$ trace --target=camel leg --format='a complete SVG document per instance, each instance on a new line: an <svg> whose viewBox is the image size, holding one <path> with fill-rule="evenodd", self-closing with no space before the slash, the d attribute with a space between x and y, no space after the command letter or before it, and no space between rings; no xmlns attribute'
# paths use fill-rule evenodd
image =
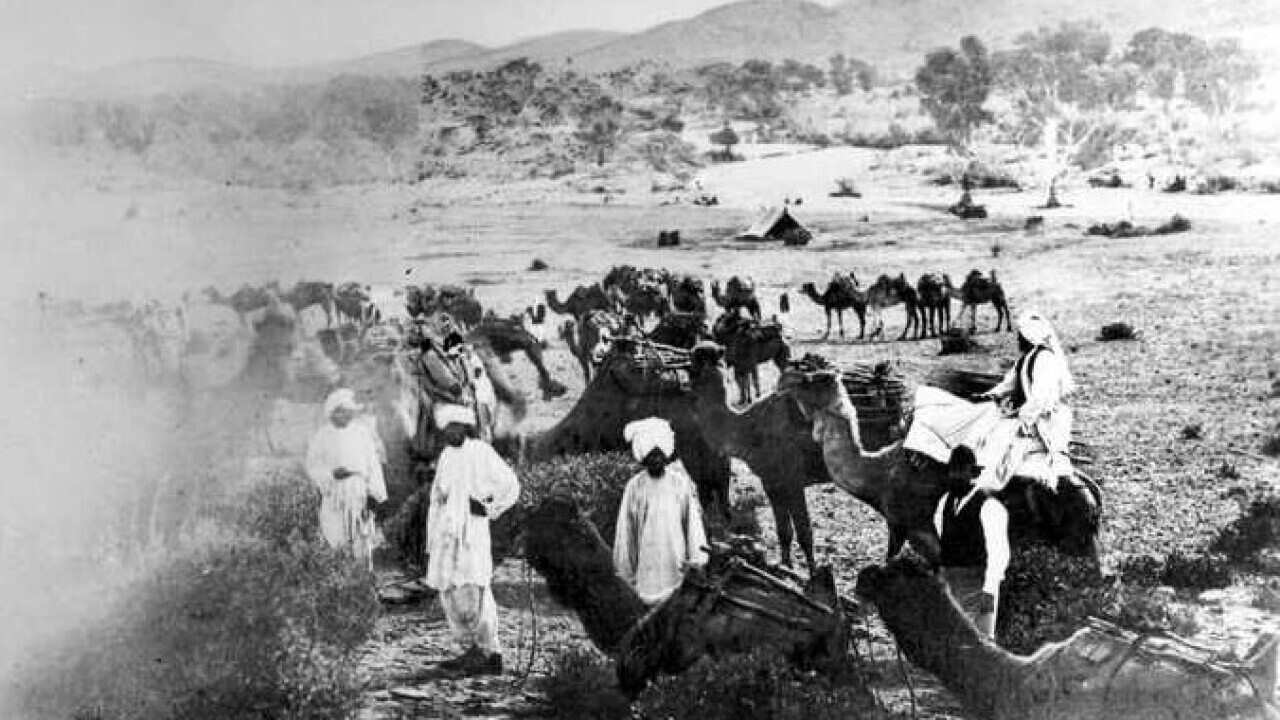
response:
<svg viewBox="0 0 1280 720"><path fill-rule="evenodd" d="M804 555L810 575L814 571L815 563L812 529L803 488L797 490L797 497L793 498L791 504L791 515L796 535L797 542ZM797 473L796 477L802 476Z"/></svg>
<svg viewBox="0 0 1280 720"><path fill-rule="evenodd" d="M855 307L854 310L859 322L859 333L858 340L863 340L865 333L865 318L866 312L865 308L859 309Z"/></svg>
<svg viewBox="0 0 1280 720"><path fill-rule="evenodd" d="M836 313L839 325L839 330L840 338L844 340L845 334L843 323L843 309L837 309Z"/></svg>
<svg viewBox="0 0 1280 720"><path fill-rule="evenodd" d="M782 565L789 568L792 566L791 559L791 544L793 536L793 531L789 509L788 498L780 497L776 490L774 495L767 493L774 517L779 550Z"/></svg>
<svg viewBox="0 0 1280 720"><path fill-rule="evenodd" d="M832 312L829 308L825 309L826 321L826 328L822 336L822 339L825 340L829 338L831 327L831 318Z"/></svg>

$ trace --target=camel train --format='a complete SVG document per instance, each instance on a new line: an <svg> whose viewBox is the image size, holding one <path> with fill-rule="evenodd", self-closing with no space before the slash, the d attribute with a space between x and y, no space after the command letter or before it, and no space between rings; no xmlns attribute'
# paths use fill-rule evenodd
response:
<svg viewBox="0 0 1280 720"><path fill-rule="evenodd" d="M749 276L704 279L657 269L621 265L567 293L547 288L541 302L505 317L484 306L473 289L450 285L411 286L389 290L353 283L301 282L283 293L278 283L243 287L228 296L210 288L189 307L215 308L222 333L240 338L239 377L251 376L280 396L313 403L336 383L351 385L369 408L384 449L390 500L379 512L392 547L409 563L422 554L424 489L441 438L432 423L423 359L429 347L462 348L461 384L472 388L484 438L524 462L560 455L623 449L622 428L629 421L655 415L672 422L683 461L714 524L728 519L731 458L741 460L760 480L773 515L782 567L792 567L793 544L810 573L818 567L805 489L814 484L833 484L882 516L889 535L884 557L896 558L908 543L924 559L937 561L940 543L931 518L945 485L945 465L902 446L911 413L885 414L860 404L858 391L882 382L901 390L903 383L879 372L853 377L812 359L794 357L792 330L778 317L790 314L785 292L771 314L764 309L759 285ZM972 270L958 288L946 273L929 273L910 283L905 273L880 275L867 287L851 272L835 274L821 291L810 281L798 289L826 313L824 340L831 337L833 313L841 339L845 336L843 312L851 309L859 321L859 340L885 337L884 311L901 304L906 319L898 340L938 336L952 326L951 300L961 300L957 322L976 328L978 305L990 304L997 312L996 329L1011 328L1008 303L995 273ZM1103 497L1092 479L1082 473L1055 492L1015 477L1004 494L1014 538L1047 543L1068 554L1094 558ZM583 391L569 411L548 431L525 438L519 428L529 401L502 368L522 353L535 370L544 401L563 396L568 388L552 376L544 357L550 343L541 332L550 313L561 316L557 335L582 372ZM325 324L311 335L302 332L295 318L305 310ZM759 365L773 364L778 378L772 392L762 392ZM207 360L218 353L195 345L190 332L184 351ZM161 312L150 307L135 324L160 327ZM155 343L149 336L137 342L152 357Z"/></svg>

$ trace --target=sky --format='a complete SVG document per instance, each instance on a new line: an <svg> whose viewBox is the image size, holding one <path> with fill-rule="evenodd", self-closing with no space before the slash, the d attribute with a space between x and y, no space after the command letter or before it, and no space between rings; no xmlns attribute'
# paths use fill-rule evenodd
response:
<svg viewBox="0 0 1280 720"><path fill-rule="evenodd" d="M728 0L422 0L0 0L0 63L9 68L49 65L85 69L151 57L183 56L263 66L285 66L348 58L439 38L456 37L488 45L500 45L524 38L568 29L640 30L668 20L692 16ZM831 5L837 0L818 0Z"/></svg>

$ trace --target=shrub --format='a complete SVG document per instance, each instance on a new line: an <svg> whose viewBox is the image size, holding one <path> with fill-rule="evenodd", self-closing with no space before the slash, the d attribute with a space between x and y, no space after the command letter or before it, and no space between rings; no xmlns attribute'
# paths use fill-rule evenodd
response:
<svg viewBox="0 0 1280 720"><path fill-rule="evenodd" d="M567 491L609 544L613 542L618 511L627 480L639 470L629 454L618 452L562 456L517 467L521 485L521 498L516 508L500 517L493 525L493 545L495 555L501 557L509 552L522 521L523 514L556 491Z"/></svg>
<svg viewBox="0 0 1280 720"><path fill-rule="evenodd" d="M616 673L610 661L600 654L584 647L571 647L556 657L554 668L549 675L540 682L552 709L551 717L567 720L627 720L630 716L630 706L627 697L617 689Z"/></svg>
<svg viewBox="0 0 1280 720"><path fill-rule="evenodd" d="M1116 322L1105 325L1101 328L1100 332L1096 339L1100 341L1133 340L1138 339L1139 335L1130 323L1120 322Z"/></svg>
<svg viewBox="0 0 1280 720"><path fill-rule="evenodd" d="M1210 551L1224 555L1229 561L1239 564L1250 564L1256 561L1258 552L1269 547L1275 547L1280 540L1280 496L1273 496L1254 500L1243 514L1220 531L1210 545Z"/></svg>
<svg viewBox="0 0 1280 720"><path fill-rule="evenodd" d="M747 654L703 659L681 675L658 678L640 695L635 704L636 716L669 720L742 720L746 718L770 718L774 720L844 720L848 718L888 718L890 714L879 706L860 679L849 685L839 685L824 676L801 671L776 654L760 651Z"/></svg>
<svg viewBox="0 0 1280 720"><path fill-rule="evenodd" d="M1015 551L1003 585L997 637L1000 644L1014 653L1030 653L1045 643L1064 640L1080 628L1088 617L1096 617L1137 632L1175 631L1184 633L1193 632L1194 620L1190 614L1181 611L1153 593L1152 589L1171 580L1191 586L1210 586L1204 583L1221 582L1221 561L1176 555L1171 563L1147 555L1124 560L1116 577L1103 575L1095 561L1063 555L1045 546L1030 546Z"/></svg>
<svg viewBox="0 0 1280 720"><path fill-rule="evenodd" d="M1201 590L1226 587L1233 581L1233 574L1225 556L1211 553L1196 553L1188 554L1175 550L1162 560L1149 555L1143 555L1128 557L1121 561L1119 569L1121 578L1125 585L1147 587L1163 585L1181 589Z"/></svg>
<svg viewBox="0 0 1280 720"><path fill-rule="evenodd" d="M293 525L299 517L290 511L272 517L266 508L241 504L242 515L181 548L146 572L120 600L108 622L74 639L74 643L32 665L34 675L21 698L25 711L35 717L90 713L99 718L217 717L222 718L338 718L350 716L358 704L362 687L357 672L357 653L372 631L378 608L371 575L348 556ZM297 497L297 478L277 478L248 495L280 508L304 508L307 501ZM224 531L233 528L241 530L235 537Z"/></svg>

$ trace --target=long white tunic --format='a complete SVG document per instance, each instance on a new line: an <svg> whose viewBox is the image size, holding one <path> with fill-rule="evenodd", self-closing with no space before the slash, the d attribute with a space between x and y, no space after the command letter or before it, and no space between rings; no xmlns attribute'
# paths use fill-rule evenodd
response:
<svg viewBox="0 0 1280 720"><path fill-rule="evenodd" d="M937 388L922 386L916 391L913 420L904 444L907 449L919 451L945 464L955 446L966 445L974 451L977 461L985 469L975 484L990 492L1000 491L1013 476L1028 477L1052 486L1058 477L1072 475L1068 451L1072 425L1072 410L1064 401L1062 390L1064 367L1060 358L1050 350L1042 350L1029 372L1024 362L1022 382L1026 399L1015 415L1007 415L997 404L969 402ZM1011 394L1018 383L1016 364L990 393L998 397Z"/></svg>
<svg viewBox="0 0 1280 720"><path fill-rule="evenodd" d="M644 603L656 604L670 596L681 584L684 574L683 564L704 565L707 561L707 540L695 486L680 465L669 465L661 477L655 478L643 471L632 477L625 488L616 529L614 548L614 562L617 573L634 588Z"/></svg>
<svg viewBox="0 0 1280 720"><path fill-rule="evenodd" d="M368 561L372 550L371 540L374 530L374 518L366 510L367 497L379 502L386 501L387 493L375 435L364 422L354 421L341 429L327 422L314 434L309 444L305 463L307 474L321 492L320 523L321 533L332 547L350 547L357 556ZM341 480L333 478L333 471L340 467L354 473Z"/></svg>
<svg viewBox="0 0 1280 720"><path fill-rule="evenodd" d="M428 563L425 581L428 586L441 591L461 585L488 585L493 574L489 523L515 504L519 497L520 486L515 473L490 445L480 440L468 439L459 447L446 446L439 458L428 511L427 542ZM475 499L486 507L487 517L474 516L470 510L470 499Z"/></svg>

